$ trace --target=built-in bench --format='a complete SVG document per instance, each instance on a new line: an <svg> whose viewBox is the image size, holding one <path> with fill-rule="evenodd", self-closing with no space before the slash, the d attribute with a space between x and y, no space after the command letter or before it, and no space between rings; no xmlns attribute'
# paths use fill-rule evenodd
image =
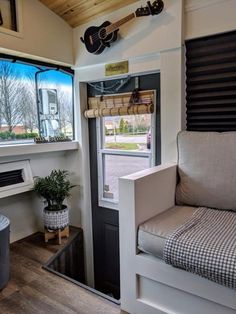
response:
<svg viewBox="0 0 236 314"><path fill-rule="evenodd" d="M193 314L203 313L226 314L233 314L236 310L236 293L235 289L230 288L179 268L173 267L165 263L163 259L163 250L167 241L174 230L179 228L198 211L198 207L210 208L213 213L220 212L236 216L236 195L235 191L236 183L236 132L219 133L215 132L189 132L183 131L178 136L178 149L179 153L178 164L157 167L124 177L120 179L120 200L119 205L121 265L121 307L128 312L137 314L158 313L170 313Z"/></svg>

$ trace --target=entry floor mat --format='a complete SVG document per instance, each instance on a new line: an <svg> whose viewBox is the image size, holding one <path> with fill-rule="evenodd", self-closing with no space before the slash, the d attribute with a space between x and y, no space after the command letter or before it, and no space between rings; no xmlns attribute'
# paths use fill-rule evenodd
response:
<svg viewBox="0 0 236 314"><path fill-rule="evenodd" d="M53 256L49 260L42 268L53 273L73 283L94 293L117 304L121 304L120 303L119 299L115 298L111 293L107 292L107 295L103 292L97 290L87 284L85 276L84 254L83 239L83 232L80 228L73 236L66 244L66 245Z"/></svg>

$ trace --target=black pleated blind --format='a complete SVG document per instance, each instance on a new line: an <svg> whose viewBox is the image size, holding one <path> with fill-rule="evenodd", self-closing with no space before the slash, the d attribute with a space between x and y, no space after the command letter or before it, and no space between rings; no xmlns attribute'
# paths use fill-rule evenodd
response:
<svg viewBox="0 0 236 314"><path fill-rule="evenodd" d="M193 40L186 42L186 94L187 116L187 130L194 131L236 131L236 32L227 33Z"/></svg>

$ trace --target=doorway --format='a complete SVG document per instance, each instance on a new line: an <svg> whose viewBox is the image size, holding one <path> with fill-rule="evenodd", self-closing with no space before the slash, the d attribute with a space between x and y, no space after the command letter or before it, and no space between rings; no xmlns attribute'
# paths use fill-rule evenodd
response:
<svg viewBox="0 0 236 314"><path fill-rule="evenodd" d="M121 117L118 119L89 119L89 139L92 206L93 243L94 255L94 261L95 289L100 291L118 300L120 297L120 274L119 251L119 214L117 208L111 200L118 201L118 176L122 176L161 163L160 115L160 73L154 73L156 74L138 75L138 86L139 90L155 90L155 138L148 140L150 131L147 129L148 121L145 125L145 133L140 134L134 133L132 137L129 134L120 132L123 124L123 130L129 126L124 126L125 120ZM88 97L96 96L101 94L97 87L102 86L106 94L114 94L111 87L119 86L121 79L93 83L87 85L87 91ZM125 83L116 93L132 92L137 86L137 80L134 76L124 81ZM105 149L102 153L99 138L99 126L108 133L104 140L109 144ZM150 165L148 152L151 141L154 143L155 151L155 158ZM101 203L101 188L99 185L103 184L102 189L102 195L106 195L110 202ZM98 167L103 167L102 171L109 180L103 179L100 184L101 171ZM106 149L115 146L115 152L106 154ZM118 145L125 147L123 154L117 152ZM105 128L109 123L114 125L109 130ZM99 162L98 154L104 162L102 166ZM118 135L114 133L119 126L119 142ZM133 124L133 132L137 129L136 124ZM124 164L130 173L125 173ZM139 147L142 153L140 153L135 147ZM132 163L133 170L129 169ZM132 153L134 159L130 160ZM138 152L133 154L132 150ZM144 117L144 121L149 119ZM131 148L128 154L128 148ZM120 172L118 167L120 163Z"/></svg>

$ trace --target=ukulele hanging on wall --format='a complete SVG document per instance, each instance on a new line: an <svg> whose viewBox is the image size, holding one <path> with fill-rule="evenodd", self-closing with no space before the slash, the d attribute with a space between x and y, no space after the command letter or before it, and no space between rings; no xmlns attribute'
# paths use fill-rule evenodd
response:
<svg viewBox="0 0 236 314"><path fill-rule="evenodd" d="M145 7L138 8L135 12L130 14L127 16L114 23L110 23L109 21L104 22L103 24L97 27L96 26L92 26L87 29L84 34L84 38L80 38L82 42L85 46L88 52L95 54L101 54L107 46L109 48L111 43L116 41L118 32L120 26L126 23L136 17L139 17L153 15L157 15L162 12L163 8L164 8L164 4L162 0L155 0L152 5L149 0Z"/></svg>

